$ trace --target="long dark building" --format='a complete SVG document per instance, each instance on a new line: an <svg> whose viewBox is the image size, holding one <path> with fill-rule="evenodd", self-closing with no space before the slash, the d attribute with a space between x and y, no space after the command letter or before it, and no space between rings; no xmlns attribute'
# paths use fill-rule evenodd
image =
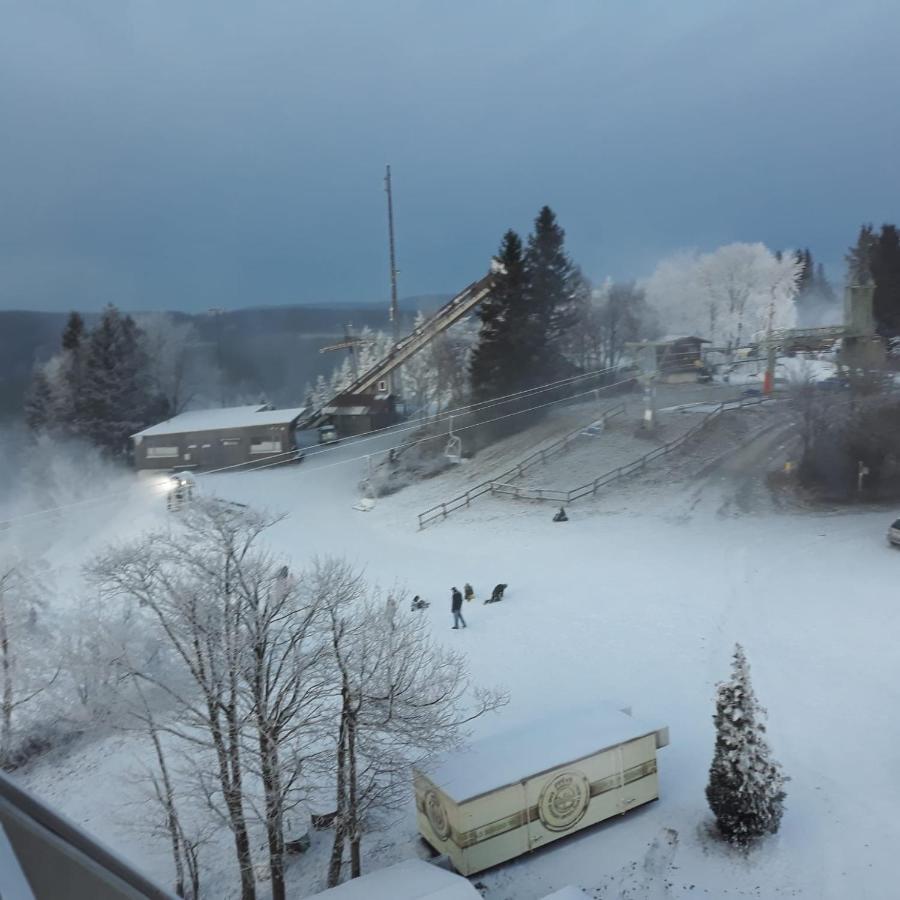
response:
<svg viewBox="0 0 900 900"><path fill-rule="evenodd" d="M236 466L251 468L253 463L269 463L278 459L289 461L297 447L295 429L298 420L307 412L306 408L274 409L265 403L256 405L185 412L132 435L135 467L140 470L167 470L178 469L205 470Z"/></svg>

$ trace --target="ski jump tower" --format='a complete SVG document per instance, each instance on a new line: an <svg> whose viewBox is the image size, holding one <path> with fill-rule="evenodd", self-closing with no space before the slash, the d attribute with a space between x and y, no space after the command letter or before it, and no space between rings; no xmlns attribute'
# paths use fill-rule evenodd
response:
<svg viewBox="0 0 900 900"><path fill-rule="evenodd" d="M337 394L297 425L303 428L317 427L332 417L338 418L341 411L370 409L374 404L385 399L390 393L390 378L392 373L430 343L440 334L466 316L486 298L490 291L493 278L493 271L479 280L470 284L457 294L410 334L395 341L388 353L370 368L357 376L351 385Z"/></svg>

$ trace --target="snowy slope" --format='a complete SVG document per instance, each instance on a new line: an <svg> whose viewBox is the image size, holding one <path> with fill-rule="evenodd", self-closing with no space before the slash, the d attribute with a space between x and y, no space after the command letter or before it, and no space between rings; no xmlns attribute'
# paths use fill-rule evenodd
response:
<svg viewBox="0 0 900 900"><path fill-rule="evenodd" d="M892 510L830 514L794 513L720 514L733 474L724 469L718 482L632 484L614 500L572 507L570 523L553 524L545 506L487 501L426 531L417 532L414 514L441 488L439 479L380 500L368 514L352 510L364 464L350 444L294 468L200 478L202 491L290 514L272 533L273 548L299 566L316 553L344 553L384 585L399 581L433 602L425 614L440 639L467 650L475 682L506 685L513 701L503 712L477 723L480 737L525 724L560 705L588 705L608 696L630 703L643 718L669 724L672 742L660 756L660 801L479 876L489 900L535 900L565 885L578 884L597 898L730 897L894 897L893 851L900 829L897 823L900 665L895 645L900 616L895 594L900 558L883 540ZM769 711L769 734L775 755L791 777L782 833L744 859L710 843L705 835L709 817L703 793L713 744L712 722L714 682L726 676L735 640L745 644L758 696ZM165 883L169 880L165 847L126 828L128 769L135 757L119 738L83 751L68 763L52 756L22 775L28 784ZM166 521L162 498L143 486L129 494L127 506L94 507L35 536L62 585L74 585L80 562L104 542ZM368 870L418 855L412 804L364 844ZM293 897L321 889L322 868L315 853L294 863L289 878ZM450 631L449 588L468 580L479 597L464 607L469 629ZM504 602L485 606L480 601L497 581L510 584ZM699 486L716 495L717 503L689 508Z"/></svg>

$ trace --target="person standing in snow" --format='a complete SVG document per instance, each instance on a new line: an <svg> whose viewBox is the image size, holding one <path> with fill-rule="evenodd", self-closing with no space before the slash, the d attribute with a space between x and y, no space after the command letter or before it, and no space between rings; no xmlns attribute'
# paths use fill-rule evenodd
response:
<svg viewBox="0 0 900 900"><path fill-rule="evenodd" d="M474 600L475 595L473 587L468 582L464 586L464 594L466 602Z"/></svg>
<svg viewBox="0 0 900 900"><path fill-rule="evenodd" d="M454 622L453 629L458 629L460 622L463 628L467 627L466 623L461 613L463 597L459 591L454 585L451 595L451 610Z"/></svg>

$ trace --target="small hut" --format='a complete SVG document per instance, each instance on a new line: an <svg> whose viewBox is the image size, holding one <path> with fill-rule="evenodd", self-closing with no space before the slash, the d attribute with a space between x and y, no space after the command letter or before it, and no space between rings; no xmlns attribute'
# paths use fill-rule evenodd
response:
<svg viewBox="0 0 900 900"><path fill-rule="evenodd" d="M659 797L656 750L668 744L668 728L639 721L626 712L612 707L604 706L556 712L552 717L473 743L467 750L445 755L426 770L414 772L418 827L423 838L437 851L448 855L458 872L468 875L509 860L579 830L635 808Z"/></svg>

